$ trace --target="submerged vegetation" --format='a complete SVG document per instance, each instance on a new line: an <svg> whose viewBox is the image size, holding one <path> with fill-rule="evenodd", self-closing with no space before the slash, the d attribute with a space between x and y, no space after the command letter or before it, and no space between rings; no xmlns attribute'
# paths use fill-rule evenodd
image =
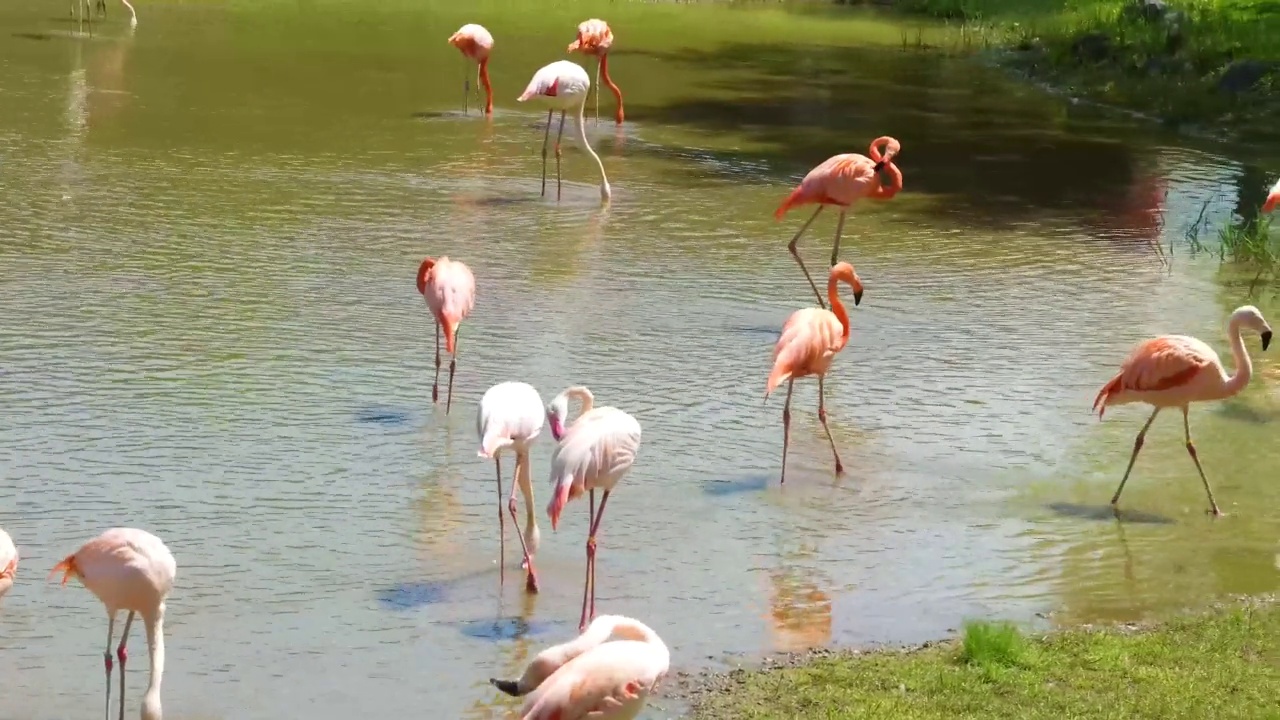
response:
<svg viewBox="0 0 1280 720"><path fill-rule="evenodd" d="M1015 717L1029 720L1080 717L1113 718L1276 718L1280 692L1280 610L1273 602L1237 602L1203 616L1185 617L1154 627L1079 628L1032 640L1008 624L969 623L961 640L916 650L829 654L794 667L756 671L739 670L719 677L694 703L696 720L748 720L892 718L915 720L967 717Z"/></svg>
<svg viewBox="0 0 1280 720"><path fill-rule="evenodd" d="M1192 254L1208 254L1218 259L1221 264L1232 266L1248 283L1248 294L1252 295L1260 286L1273 283L1280 279L1280 233L1272 233L1272 215L1257 215L1231 221L1219 228L1215 234L1209 228L1207 212L1214 199L1204 201L1198 216L1185 231L1185 239ZM1213 239L1205 240L1206 235ZM1242 276L1248 275L1251 279Z"/></svg>
<svg viewBox="0 0 1280 720"><path fill-rule="evenodd" d="M1008 64L1081 98L1123 107L1156 117L1171 125L1188 125L1246 135L1280 135L1275 119L1280 113L1280 2L1271 0L1051 0L899 0L892 4L898 9L959 23L967 46L976 44L969 38L978 37L981 45L1009 49Z"/></svg>

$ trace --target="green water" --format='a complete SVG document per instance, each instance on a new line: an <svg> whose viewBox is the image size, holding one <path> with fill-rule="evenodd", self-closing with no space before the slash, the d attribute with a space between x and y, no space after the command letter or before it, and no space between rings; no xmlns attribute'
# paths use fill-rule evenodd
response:
<svg viewBox="0 0 1280 720"><path fill-rule="evenodd" d="M87 537L115 523L145 527L166 539L180 566L169 610L165 718L499 717L512 707L486 680L516 674L538 649L574 635L582 580L586 512L575 502L557 533L542 519L541 595L522 597L513 553L500 588L492 467L475 456L474 406L490 384L524 379L549 397L579 382L644 425L642 456L611 502L600 535L598 611L633 615L652 625L672 648L674 668L695 671L733 653L935 638L972 616L1132 619L1205 603L1225 593L1275 591L1279 528L1272 456L1280 404L1280 365L1247 337L1258 376L1241 397L1192 411L1192 431L1226 518L1212 522L1174 416L1157 423L1124 495L1121 523L1106 508L1145 412L1124 407L1099 424L1087 407L1134 342L1157 332L1191 332L1229 356L1222 328L1229 310L1250 301L1280 323L1274 290L1250 297L1240 276L1187 253L1183 235L1206 201L1214 223L1273 182L1278 149L1205 146L1053 97L971 59L902 49L920 28L874 13L778 4L517 2L446 3L146 3L132 35L118 4L90 35L68 21L64 3L7 4L0 18L0 522L22 549L19 581L0 606L0 672L14 716L82 716L100 709L103 611L83 588L44 586L47 569ZM867 286L850 342L827 380L829 414L849 474L833 479L811 382L797 386L787 484L780 489L781 397L761 404L771 348L786 315L813 300L784 244L802 217L774 223L771 212L808 168L836 152L861 152L882 133L900 139L906 190L890 203L855 208L842 246ZM608 93L587 135L605 163L615 197L602 208L593 163L567 140L562 201L539 197L543 113L514 101L538 67L563 57L577 22L603 16L616 32L610 72L626 96L627 123L615 128ZM477 274L479 303L461 331L453 413L430 406L433 328L412 276L427 254L465 260ZM466 21L493 31L494 118L462 115L463 80L475 72L444 40ZM834 219L824 217L801 245L813 269L827 256ZM134 636L129 713L145 688L145 643ZM540 439L532 461L541 519L551 442ZM679 707L660 699L646 717L671 717ZM952 35L924 28L928 41L945 48Z"/></svg>

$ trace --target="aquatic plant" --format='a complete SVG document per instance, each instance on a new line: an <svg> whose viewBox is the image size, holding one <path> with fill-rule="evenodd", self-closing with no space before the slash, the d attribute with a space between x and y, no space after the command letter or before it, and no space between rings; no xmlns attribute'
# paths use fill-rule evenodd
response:
<svg viewBox="0 0 1280 720"><path fill-rule="evenodd" d="M1249 284L1248 292L1250 297L1261 284L1273 284L1280 278L1280 233L1271 233L1272 217L1262 214L1247 218L1234 218L1219 228L1216 233L1217 243L1207 242L1202 238L1209 230L1207 215L1208 208L1215 198L1209 198L1204 201L1197 217L1184 233L1188 248L1193 255L1204 253L1218 259L1221 264L1235 266L1239 269L1252 271L1253 277Z"/></svg>

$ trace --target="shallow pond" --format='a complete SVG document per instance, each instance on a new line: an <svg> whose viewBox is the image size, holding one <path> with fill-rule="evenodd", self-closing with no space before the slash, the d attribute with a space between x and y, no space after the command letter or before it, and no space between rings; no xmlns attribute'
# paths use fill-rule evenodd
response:
<svg viewBox="0 0 1280 720"><path fill-rule="evenodd" d="M1241 397L1193 412L1193 432L1227 518L1212 522L1174 417L1158 422L1124 496L1124 523L1106 509L1145 412L1122 407L1099 423L1088 405L1134 341L1160 331L1198 334L1228 356L1223 319L1248 293L1213 260L1189 257L1182 236L1205 204L1214 223L1262 190L1267 149L1208 148L1057 99L969 60L910 50L918 28L874 15L752 5L567 2L514 11L517 2L478 2L465 18L445 3L345 3L144 3L132 36L117 4L90 37L65 19L66 4L46 2L0 8L0 494L0 520L24 554L18 584L0 606L0 673L13 717L86 717L100 708L103 611L86 590L43 582L49 567L91 535L117 523L152 529L179 559L179 582L169 604L165 718L501 717L512 705L485 681L517 672L538 649L575 633L584 559L586 508L575 502L556 534L545 519L549 438L534 453L543 593L525 598L512 548L500 589L492 465L476 457L475 403L491 383L521 378L550 396L579 382L644 425L642 459L612 500L600 534L598 610L640 616L668 641L678 669L698 669L734 653L933 638L973 616L1129 619L1206 602L1223 593L1275 590L1279 529L1273 448L1280 411L1280 366L1249 337L1259 376ZM771 212L809 166L887 132L902 140L906 192L852 214L843 251L867 285L850 341L827 382L832 425L849 473L834 479L810 381L798 385L788 484L778 487L782 397L761 402L773 343L784 318L813 299L784 245L803 215L775 224ZM564 199L538 197L543 114L513 101L538 66L561 58L579 20L603 15L617 33L611 68L627 99L627 124L615 128L609 96L587 129L612 178L614 202L601 209L591 160L566 140ZM433 326L413 279L426 254L464 259L478 274L479 304L461 330L453 413L432 406ZM461 115L462 81L474 71L444 39L472 20L495 32L493 120ZM822 268L835 220L826 216L802 245L812 268ZM145 661L131 662L131 715L145 685ZM1280 323L1280 304L1269 290L1252 300ZM676 713L660 701L647 717Z"/></svg>

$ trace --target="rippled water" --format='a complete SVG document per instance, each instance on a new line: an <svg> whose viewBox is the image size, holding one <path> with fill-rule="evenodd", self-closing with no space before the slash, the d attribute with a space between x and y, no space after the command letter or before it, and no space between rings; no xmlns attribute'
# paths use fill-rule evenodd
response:
<svg viewBox="0 0 1280 720"><path fill-rule="evenodd" d="M641 458L610 504L599 539L599 610L642 617L669 642L677 669L698 669L731 653L934 638L969 616L1131 618L1277 585L1277 516L1270 447L1280 413L1280 367L1249 338L1259 377L1241 397L1193 412L1193 433L1227 519L1213 523L1173 419L1156 426L1124 496L1125 523L1105 510L1144 412L1118 408L1100 425L1087 407L1134 341L1157 332L1192 332L1227 354L1223 318L1248 297L1241 279L1187 253L1182 236L1205 203L1218 223L1266 177L1266 161L1240 166L1229 148L1198 147L1068 105L963 60L900 51L900 27L871 16L713 6L583 3L513 17L495 1L466 17L437 9L186 5L145 6L131 38L117 14L91 38L75 36L55 5L0 10L0 124L0 521L22 549L19 581L0 609L0 673L13 717L83 717L100 709L102 610L86 590L43 583L48 568L88 537L116 523L147 528L166 540L180 564L170 608L165 703L168 718L500 717L511 706L485 680L517 673L538 649L575 633L584 562L585 508L575 503L554 535L545 516L549 438L534 450L542 594L524 597L510 547L506 588L499 588L493 468L475 455L474 406L491 383L524 379L549 397L579 382L644 425ZM778 487L781 397L761 403L772 345L788 313L813 301L784 244L801 216L774 224L770 211L810 165L888 131L902 140L907 190L890 204L856 210L842 252L858 266L867 294L852 316L853 338L827 381L832 426L849 474L833 479L811 382L798 384L788 484ZM600 209L591 161L568 144L563 202L537 196L542 115L513 101L535 68L560 57L577 21L601 13L615 25L618 49L610 68L627 95L628 123L589 125L615 187L612 205ZM430 405L434 330L412 276L425 254L464 259L477 273L479 303L461 329L454 413ZM443 38L471 19L495 31L497 110L491 123L457 113L466 67ZM816 269L827 255L834 221L826 217L802 246ZM135 632L131 714L145 685L144 641ZM1280 304L1269 290L1252 300L1280 323ZM1172 252L1171 269L1156 259L1153 242ZM660 701L648 717L671 717L675 706Z"/></svg>

